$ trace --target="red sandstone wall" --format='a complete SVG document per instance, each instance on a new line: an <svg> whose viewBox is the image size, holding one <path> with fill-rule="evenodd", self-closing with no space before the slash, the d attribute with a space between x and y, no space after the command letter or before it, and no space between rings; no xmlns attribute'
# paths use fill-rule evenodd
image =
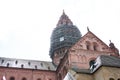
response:
<svg viewBox="0 0 120 80"><path fill-rule="evenodd" d="M69 57L70 66L74 67L72 66L82 69L87 69L91 66L89 66L89 63L91 60L95 60L98 56L103 55L109 55L109 53L105 52L101 53L103 52L92 51L78 50L74 51L76 52L70 52Z"/></svg>
<svg viewBox="0 0 120 80"><path fill-rule="evenodd" d="M71 48L69 52L70 52L69 56L70 66L75 67L82 69L88 69L90 67L89 64L90 61L95 59L96 58L101 55L108 55L113 54L115 53L111 52L110 48L105 43L92 33L93 32L88 31L88 33L83 36L76 44L72 47Z"/></svg>
<svg viewBox="0 0 120 80"><path fill-rule="evenodd" d="M20 69L18 69L14 68L16 69L10 68L0 68L0 80L2 80L2 77L5 76L6 78L6 80L10 80L10 77L14 77L15 79L16 80L22 80L22 78L26 78L26 80L56 80L56 73L53 71L48 71L34 70Z"/></svg>

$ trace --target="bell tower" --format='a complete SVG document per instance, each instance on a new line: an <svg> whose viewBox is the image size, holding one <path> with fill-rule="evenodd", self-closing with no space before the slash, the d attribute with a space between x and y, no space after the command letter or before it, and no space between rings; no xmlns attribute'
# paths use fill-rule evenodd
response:
<svg viewBox="0 0 120 80"><path fill-rule="evenodd" d="M50 54L49 54L52 59L53 63L56 65L58 65L60 61L63 57L64 55L72 45L74 45L81 37L81 33L78 28L74 25L73 24L71 20L69 18L65 13L64 10L57 24L55 29L53 31L51 37L50 52Z"/></svg>

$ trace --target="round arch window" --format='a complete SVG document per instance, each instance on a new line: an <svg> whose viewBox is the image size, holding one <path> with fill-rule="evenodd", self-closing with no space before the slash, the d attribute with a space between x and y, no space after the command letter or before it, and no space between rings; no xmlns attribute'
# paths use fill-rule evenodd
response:
<svg viewBox="0 0 120 80"><path fill-rule="evenodd" d="M10 77L10 80L15 80L15 77Z"/></svg>
<svg viewBox="0 0 120 80"><path fill-rule="evenodd" d="M39 80L41 80L41 78L36 79Z"/></svg>
<svg viewBox="0 0 120 80"><path fill-rule="evenodd" d="M89 63L90 67L95 63L95 60L91 60Z"/></svg>
<svg viewBox="0 0 120 80"><path fill-rule="evenodd" d="M27 80L24 76L22 79L23 80Z"/></svg>

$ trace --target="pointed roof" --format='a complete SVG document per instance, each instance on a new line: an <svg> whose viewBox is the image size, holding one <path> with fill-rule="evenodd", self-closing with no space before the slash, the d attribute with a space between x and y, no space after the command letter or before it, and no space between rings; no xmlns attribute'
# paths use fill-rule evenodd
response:
<svg viewBox="0 0 120 80"><path fill-rule="evenodd" d="M84 49L86 48L82 46L84 45L86 41L91 41L93 43L94 42L98 44L100 45L98 46L102 46L101 47L100 51L111 52L111 51L108 45L106 44L93 33L89 30L88 31L82 38L81 36L80 40L72 47L71 46L71 50L74 49L72 50L77 49Z"/></svg>
<svg viewBox="0 0 120 80"><path fill-rule="evenodd" d="M66 25L73 25L72 21L71 21L67 15L65 13L63 9L63 13L60 18L57 24L57 26Z"/></svg>

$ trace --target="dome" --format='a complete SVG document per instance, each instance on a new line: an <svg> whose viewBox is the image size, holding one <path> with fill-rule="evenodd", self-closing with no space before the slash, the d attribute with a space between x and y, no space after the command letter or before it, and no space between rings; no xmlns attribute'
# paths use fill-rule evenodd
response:
<svg viewBox="0 0 120 80"><path fill-rule="evenodd" d="M74 44L81 38L81 34L79 30L76 26L74 26L72 22L64 12L63 13L58 22L57 26L53 31L51 37L50 52L50 56L52 57L54 53L54 51L59 49L62 48L66 47L70 47Z"/></svg>

